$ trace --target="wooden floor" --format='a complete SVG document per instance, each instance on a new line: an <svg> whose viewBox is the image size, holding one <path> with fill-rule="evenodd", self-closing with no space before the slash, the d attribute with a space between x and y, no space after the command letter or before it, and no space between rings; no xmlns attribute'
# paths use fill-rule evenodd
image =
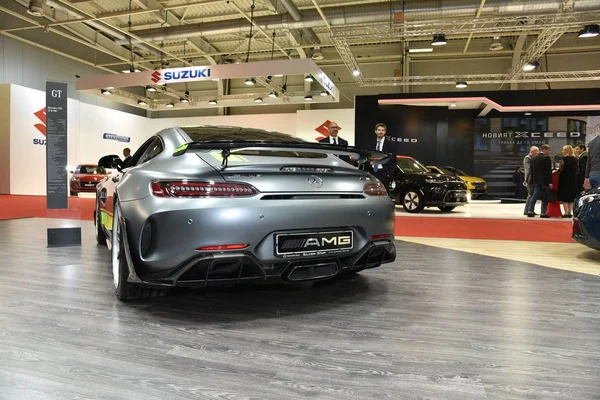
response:
<svg viewBox="0 0 600 400"><path fill-rule="evenodd" d="M46 249L46 222L36 219L0 221L0 399L255 399L600 399L600 277L398 240L399 261L362 274L355 279L325 283L173 293L167 296L133 304L121 304L112 294L108 252L94 243L91 223L82 221L83 247L59 249Z"/></svg>

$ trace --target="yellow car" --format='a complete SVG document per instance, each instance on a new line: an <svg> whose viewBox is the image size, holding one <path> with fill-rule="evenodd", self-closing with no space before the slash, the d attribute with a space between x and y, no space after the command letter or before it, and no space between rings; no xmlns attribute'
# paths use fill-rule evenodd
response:
<svg viewBox="0 0 600 400"><path fill-rule="evenodd" d="M426 166L430 171L436 173L449 175L456 176L460 178L466 183L468 192L471 198L473 199L484 196L487 192L487 184L485 180L481 178L467 175L466 173L460 170L453 167L446 167Z"/></svg>

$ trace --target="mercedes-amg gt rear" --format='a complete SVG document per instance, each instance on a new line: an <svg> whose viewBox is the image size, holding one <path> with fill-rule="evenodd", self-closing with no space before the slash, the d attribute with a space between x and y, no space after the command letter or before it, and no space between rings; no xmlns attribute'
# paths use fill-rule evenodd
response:
<svg viewBox="0 0 600 400"><path fill-rule="evenodd" d="M344 273L353 273L395 260L394 234L394 206L382 184L363 169L369 158L383 158L384 154L352 148L310 143L279 133L232 127L197 126L167 129L152 137L134 154L128 167L108 177L98 185L95 221L98 243L107 243L112 252L112 266L115 290L120 300L145 297L175 286L198 286L247 282L293 282L331 278ZM342 160L340 156L352 157L352 164Z"/></svg>

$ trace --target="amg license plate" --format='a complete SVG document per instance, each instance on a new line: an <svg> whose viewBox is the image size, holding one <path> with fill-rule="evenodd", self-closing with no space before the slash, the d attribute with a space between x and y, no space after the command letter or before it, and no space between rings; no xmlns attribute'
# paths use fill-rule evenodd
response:
<svg viewBox="0 0 600 400"><path fill-rule="evenodd" d="M353 231L336 231L334 232L304 233L298 234L277 234L275 238L276 252L278 256L288 257L293 256L306 256L350 252L353 248Z"/></svg>

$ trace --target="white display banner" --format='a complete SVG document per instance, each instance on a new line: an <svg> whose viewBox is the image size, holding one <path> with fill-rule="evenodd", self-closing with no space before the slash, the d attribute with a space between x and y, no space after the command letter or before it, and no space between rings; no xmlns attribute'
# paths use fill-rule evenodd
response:
<svg viewBox="0 0 600 400"><path fill-rule="evenodd" d="M189 125L219 125L247 127L282 132L313 142L319 137L324 137L326 130L323 125L330 121L337 122L341 128L340 136L354 144L354 110L303 110L296 113L268 114L152 119L68 99L68 163L71 168L83 163L95 164L101 156L112 154L122 156L123 149L128 146L133 152L149 137L163 129L176 126ZM11 85L10 108L10 194L46 195L45 148L45 92L13 85Z"/></svg>

